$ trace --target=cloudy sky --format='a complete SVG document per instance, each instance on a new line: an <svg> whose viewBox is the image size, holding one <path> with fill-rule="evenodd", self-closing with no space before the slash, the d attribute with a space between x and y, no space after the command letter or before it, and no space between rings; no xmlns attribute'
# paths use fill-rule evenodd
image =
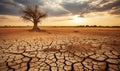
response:
<svg viewBox="0 0 120 71"><path fill-rule="evenodd" d="M86 25L95 25L114 26L120 26L120 0L0 0L0 26L8 25L17 26L34 25L30 22L26 22L24 21L20 18L21 14L20 11L26 6L30 6L39 5L39 8L44 11L48 13L48 17L45 19L43 19L41 24L38 25L47 26L69 26Z"/></svg>

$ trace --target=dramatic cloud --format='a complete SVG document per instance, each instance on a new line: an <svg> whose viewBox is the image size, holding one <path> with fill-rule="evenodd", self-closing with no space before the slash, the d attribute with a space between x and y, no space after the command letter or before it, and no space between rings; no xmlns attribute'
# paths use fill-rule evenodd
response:
<svg viewBox="0 0 120 71"><path fill-rule="evenodd" d="M51 16L59 16L64 15L69 13L69 11L65 9L57 3L55 2L47 1L49 2L47 2L43 5L39 7L43 9L42 10L46 11L47 13L48 11L48 15Z"/></svg>
<svg viewBox="0 0 120 71"><path fill-rule="evenodd" d="M110 12L111 14L120 15L120 8L116 9L114 11L114 9Z"/></svg>
<svg viewBox="0 0 120 71"><path fill-rule="evenodd" d="M13 0L16 2L20 3L24 5L30 5L28 6L33 5L43 5L45 1L46 0Z"/></svg>
<svg viewBox="0 0 120 71"><path fill-rule="evenodd" d="M52 0L54 1L50 0L45 0L47 1L43 0L1 0L0 3L0 14L4 14L15 15L19 15L21 9L22 9L26 6L28 6L39 5L41 9L49 13L47 14L50 16L60 16L66 14L68 14L68 11L58 4L60 1L55 0L57 1Z"/></svg>
<svg viewBox="0 0 120 71"><path fill-rule="evenodd" d="M90 1L84 1L86 2L81 1L83 2L80 1L78 2L64 2L60 4L64 7L64 8L68 10L73 14L78 14L83 15L81 14L89 12L90 5L89 7L89 5Z"/></svg>
<svg viewBox="0 0 120 71"><path fill-rule="evenodd" d="M92 9L99 12L100 11L109 11L110 14L118 14L119 16L120 12L119 13L120 9L120 0L115 0L117 1L114 1L110 3L106 4L101 7L97 8L94 8Z"/></svg>
<svg viewBox="0 0 120 71"><path fill-rule="evenodd" d="M0 14L10 14L14 15L19 14L19 10L23 7L23 5L19 3L14 1L15 0L1 0L0 3Z"/></svg>
<svg viewBox="0 0 120 71"><path fill-rule="evenodd" d="M39 5L41 9L49 13L47 14L50 16L58 16L71 14L76 15L74 14L79 14L80 16L84 16L90 13L102 12L106 12L112 15L120 15L120 0L0 0L0 14L18 15L19 15L20 10L26 6L37 5Z"/></svg>
<svg viewBox="0 0 120 71"><path fill-rule="evenodd" d="M73 14L80 14L82 16L86 14L88 14L92 12L107 12L111 14L115 14L120 15L120 11L119 13L120 7L120 0L88 0L90 1L86 1L82 2L84 1L74 2L64 2L60 4L64 7L64 8L68 10Z"/></svg>

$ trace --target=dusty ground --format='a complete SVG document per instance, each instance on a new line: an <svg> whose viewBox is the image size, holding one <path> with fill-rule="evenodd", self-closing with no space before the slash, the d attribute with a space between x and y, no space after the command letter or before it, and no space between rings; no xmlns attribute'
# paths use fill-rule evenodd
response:
<svg viewBox="0 0 120 71"><path fill-rule="evenodd" d="M117 28L40 28L47 31L45 32L28 32L27 30L31 28L0 28L0 71L120 71L120 27L119 29Z"/></svg>

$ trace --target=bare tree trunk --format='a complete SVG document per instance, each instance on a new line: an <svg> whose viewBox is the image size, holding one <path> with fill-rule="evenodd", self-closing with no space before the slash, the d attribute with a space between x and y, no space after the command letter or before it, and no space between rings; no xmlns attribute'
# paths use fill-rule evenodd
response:
<svg viewBox="0 0 120 71"><path fill-rule="evenodd" d="M38 26L38 22L34 22L34 25L32 30L35 31L40 31L39 27Z"/></svg>

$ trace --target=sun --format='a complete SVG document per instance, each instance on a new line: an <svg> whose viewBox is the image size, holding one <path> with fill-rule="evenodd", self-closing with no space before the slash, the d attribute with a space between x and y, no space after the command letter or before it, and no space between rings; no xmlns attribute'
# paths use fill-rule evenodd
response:
<svg viewBox="0 0 120 71"><path fill-rule="evenodd" d="M72 18L72 22L76 23L80 23L83 22L83 19L78 16L80 15L74 15Z"/></svg>

